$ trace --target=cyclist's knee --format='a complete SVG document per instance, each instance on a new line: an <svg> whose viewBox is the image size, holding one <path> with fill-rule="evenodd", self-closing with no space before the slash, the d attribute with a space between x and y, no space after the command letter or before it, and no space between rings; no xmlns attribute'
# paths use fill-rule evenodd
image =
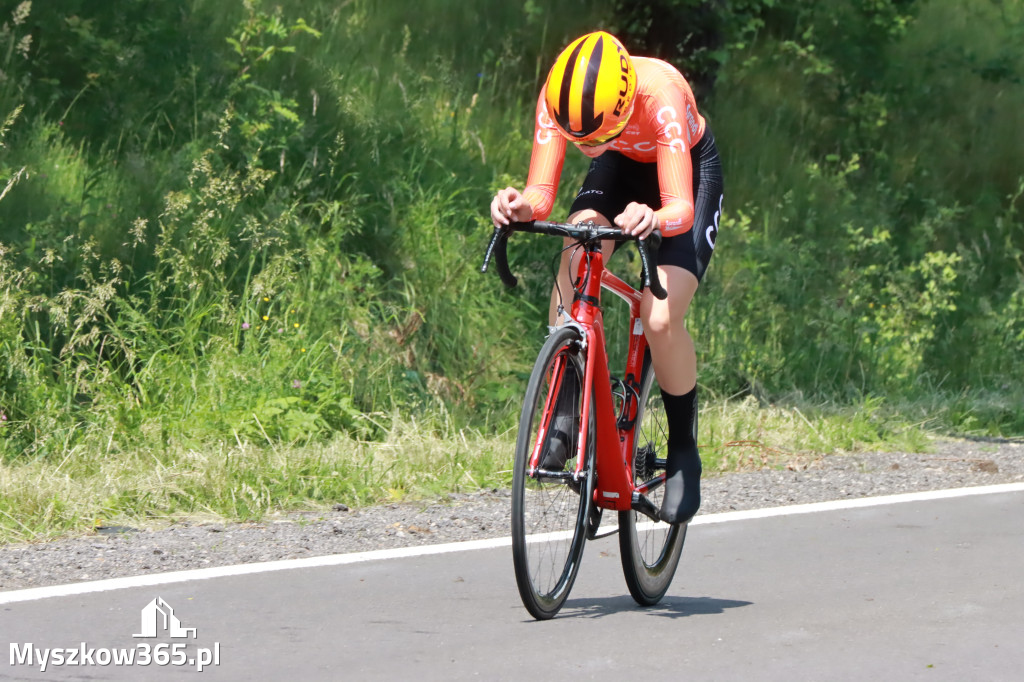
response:
<svg viewBox="0 0 1024 682"><path fill-rule="evenodd" d="M591 221L598 225L607 226L611 226L611 221L601 213L592 209L583 209L572 214L568 218L566 222L575 224L580 222ZM561 257L562 268L569 266L570 258L574 255L578 256L576 250L563 250ZM613 242L603 242L603 246L606 252L610 255L614 248ZM563 247L566 249L576 243L572 238L566 237L563 241ZM572 267L575 268L575 260Z"/></svg>
<svg viewBox="0 0 1024 682"><path fill-rule="evenodd" d="M648 336L662 336L685 331L685 317L697 286L696 276L682 268L672 267L659 268L659 274L668 293L668 298L660 302L647 291L641 306L641 316Z"/></svg>
<svg viewBox="0 0 1024 682"><path fill-rule="evenodd" d="M672 311L668 305L654 305L648 312L643 321L645 332L649 337L659 337L667 335L671 333L676 326L683 326L683 318L675 319L672 314Z"/></svg>
<svg viewBox="0 0 1024 682"><path fill-rule="evenodd" d="M593 209L583 209L570 215L567 222L571 223L575 223L588 221L592 221L599 225L607 226L611 226L611 220L601 213Z"/></svg>

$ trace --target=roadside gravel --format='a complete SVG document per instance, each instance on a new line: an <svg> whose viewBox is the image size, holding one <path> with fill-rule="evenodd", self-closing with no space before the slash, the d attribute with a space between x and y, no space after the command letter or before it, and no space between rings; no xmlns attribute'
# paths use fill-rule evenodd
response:
<svg viewBox="0 0 1024 682"><path fill-rule="evenodd" d="M181 524L162 529L105 529L83 536L38 543L0 546L0 590L7 590L199 568L499 537L509 534L509 490L491 490L468 494L455 494L441 500L349 510L341 504L326 512L296 514L244 524L205 523ZM1024 442L940 440L930 453L863 453L827 456L792 469L731 473L704 479L701 514L922 491L1024 481Z"/></svg>

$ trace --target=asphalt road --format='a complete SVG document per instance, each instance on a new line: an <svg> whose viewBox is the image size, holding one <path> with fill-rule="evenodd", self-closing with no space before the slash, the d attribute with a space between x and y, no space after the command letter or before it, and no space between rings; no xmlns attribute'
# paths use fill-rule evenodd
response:
<svg viewBox="0 0 1024 682"><path fill-rule="evenodd" d="M660 606L639 609L625 590L615 537L589 543L571 599L556 620L535 623L521 607L506 547L251 574L0 604L0 679L157 679L191 677L216 680L493 680L602 679L615 675L704 680L1019 680L1024 669L1024 491L759 518L707 518L691 527L677 577ZM158 596L171 606L182 627L196 628L195 638L137 638L147 630L141 611ZM187 665L102 666L103 651L147 646L152 659L163 641L167 658ZM92 650L93 666L49 665L42 673L34 649ZM198 673L188 660L216 654L219 662Z"/></svg>

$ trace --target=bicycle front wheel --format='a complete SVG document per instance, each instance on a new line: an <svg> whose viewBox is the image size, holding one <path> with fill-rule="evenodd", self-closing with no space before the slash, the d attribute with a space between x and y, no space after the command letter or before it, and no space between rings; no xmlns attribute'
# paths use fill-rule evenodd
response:
<svg viewBox="0 0 1024 682"><path fill-rule="evenodd" d="M530 469L535 450L543 454L550 436L552 416L557 403L560 415L566 409L574 410L572 423L578 426L582 407L582 392L569 404L556 393L565 382L566 373L574 373L578 387L583 387L585 356L578 329L560 326L547 340L541 350L528 384L517 439L512 488L512 531L514 567L517 584L524 606L537 619L551 619L564 604L577 574L586 538L587 524L595 483L595 439L589 434L580 477L575 476L578 454L578 433L568 433L564 465L545 463L546 468Z"/></svg>
<svg viewBox="0 0 1024 682"><path fill-rule="evenodd" d="M635 511L619 511L619 532L620 554L624 574L630 593L639 604L649 606L658 603L667 591L676 571L685 539L687 524L673 525L657 522ZM661 393L657 386L648 351L644 361L635 430L633 461L634 480L639 483L649 480L664 470L667 447L667 425ZM648 493L648 498L660 509L663 496L663 485Z"/></svg>

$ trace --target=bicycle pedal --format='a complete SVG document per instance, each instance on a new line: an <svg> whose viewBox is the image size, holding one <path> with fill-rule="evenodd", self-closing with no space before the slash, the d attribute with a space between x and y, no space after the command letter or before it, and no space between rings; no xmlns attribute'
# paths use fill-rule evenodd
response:
<svg viewBox="0 0 1024 682"><path fill-rule="evenodd" d="M655 521L660 521L659 514L659 509L644 495L634 490L631 501L631 508L635 511L641 513Z"/></svg>

